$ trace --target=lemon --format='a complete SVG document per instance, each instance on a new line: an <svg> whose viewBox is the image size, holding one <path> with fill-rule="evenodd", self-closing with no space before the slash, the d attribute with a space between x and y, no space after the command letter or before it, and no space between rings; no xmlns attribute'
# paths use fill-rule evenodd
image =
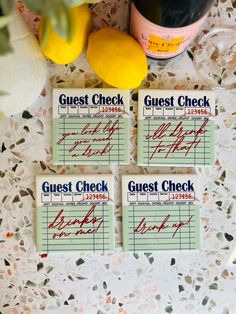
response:
<svg viewBox="0 0 236 314"><path fill-rule="evenodd" d="M82 5L74 7L69 9L69 13L73 22L73 36L70 40L66 40L59 36L55 31L52 26L50 20L48 27L49 27L48 31L47 40L42 50L45 56L51 60L58 64L65 64L73 62L82 52L86 44L89 32L90 32L92 24L92 18L87 4ZM40 24L39 32L40 42L42 39L42 31L45 21L46 20L42 20Z"/></svg>
<svg viewBox="0 0 236 314"><path fill-rule="evenodd" d="M94 72L105 82L112 86L119 88L126 88L128 89L135 88L140 85L142 81L147 75L148 68L146 55L140 45L131 37L125 33L116 29L108 28L104 28L89 35L87 53L87 58Z"/></svg>

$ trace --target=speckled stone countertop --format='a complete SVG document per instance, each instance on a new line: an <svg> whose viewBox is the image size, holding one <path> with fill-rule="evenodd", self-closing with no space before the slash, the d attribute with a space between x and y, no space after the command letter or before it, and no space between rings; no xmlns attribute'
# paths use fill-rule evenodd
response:
<svg viewBox="0 0 236 314"><path fill-rule="evenodd" d="M137 90L132 91L131 112L132 126L132 156L131 165L127 167L115 167L53 166L51 162L51 86L62 87L102 87L106 85L97 78L89 67L83 55L73 64L66 66L57 66L48 61L49 73L48 81L37 102L21 114L0 122L0 292L0 312L4 314L37 313L50 313L121 314L197 313L232 314L236 313L236 171L236 91L216 91L216 124L217 158L215 167L196 169L204 186L203 203L201 210L202 238L202 248L201 252L136 254L123 253L121 247L121 205L119 197L120 185L120 174L125 173L191 173L195 170L188 168L142 168L135 165L136 154ZM37 255L35 247L35 175L50 173L113 173L115 177L117 196L115 215L116 252L112 254L87 254ZM183 89L209 89L201 80L194 69L193 60L194 43L188 51L177 58L161 64L150 60L149 76L141 87ZM126 30L128 17L127 1L123 0L104 1L92 7L96 28L108 25ZM200 36L214 25L235 25L236 17L236 0L217 0ZM26 14L27 20L33 27L37 28L37 19L32 23L32 18Z"/></svg>

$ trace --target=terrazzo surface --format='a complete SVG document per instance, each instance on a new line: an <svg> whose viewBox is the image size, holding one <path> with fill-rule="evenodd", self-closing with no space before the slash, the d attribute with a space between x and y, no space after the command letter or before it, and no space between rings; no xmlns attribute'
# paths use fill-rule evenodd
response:
<svg viewBox="0 0 236 314"><path fill-rule="evenodd" d="M132 148L131 165L124 167L107 167L61 166L57 167L52 165L51 132L51 87L105 87L106 85L97 78L89 67L84 54L75 62L67 66L58 66L48 62L49 73L47 83L38 100L21 114L0 122L0 313L7 314L33 313L60 314L84 313L89 314L128 314L193 313L236 314L236 181L236 91L216 90L216 141L217 159L214 167L196 168L203 186L203 199L201 211L202 248L200 252L133 254L123 253L121 246L121 217L120 182L121 174L134 173L193 173L193 168L142 168L135 165L136 158L137 108L137 90L133 90L131 98ZM85 254L37 255L35 247L35 174L113 173L115 177L116 202L115 217L116 252L108 254ZM194 42L187 52L168 62L149 61L149 74L142 86L148 88L198 89L209 89L198 76L193 65L193 52L196 44ZM118 27L127 30L128 5L124 0L102 1L92 7L95 24L95 29L106 26ZM199 38L213 26L235 25L236 17L236 1L222 0L215 4ZM21 7L22 12L33 29L37 29L37 21Z"/></svg>

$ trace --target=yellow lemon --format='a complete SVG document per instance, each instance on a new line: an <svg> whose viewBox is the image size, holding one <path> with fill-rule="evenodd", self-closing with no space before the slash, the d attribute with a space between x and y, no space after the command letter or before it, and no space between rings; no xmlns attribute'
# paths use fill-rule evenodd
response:
<svg viewBox="0 0 236 314"><path fill-rule="evenodd" d="M108 28L104 28L89 35L88 43L87 56L89 62L95 73L105 82L112 86L119 88L135 88L140 85L142 81L147 75L148 68L146 55L140 45L131 37L125 33L116 29Z"/></svg>
<svg viewBox="0 0 236 314"><path fill-rule="evenodd" d="M86 44L89 32L90 32L92 24L92 18L87 4L82 5L74 7L69 9L70 19L73 24L73 36L70 40L66 40L59 36L52 27L51 22L49 22L48 29L47 39L42 51L43 51L44 55L53 61L58 64L65 64L73 62L82 52ZM42 39L42 30L45 20L42 20L40 25L39 32L40 42Z"/></svg>

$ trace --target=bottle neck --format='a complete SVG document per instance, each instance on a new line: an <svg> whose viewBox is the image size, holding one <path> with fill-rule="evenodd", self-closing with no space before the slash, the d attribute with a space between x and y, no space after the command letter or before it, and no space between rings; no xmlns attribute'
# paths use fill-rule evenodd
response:
<svg viewBox="0 0 236 314"><path fill-rule="evenodd" d="M139 12L148 20L153 23L164 27L175 28L183 27L192 24L196 22L204 16L205 16L213 4L214 0L158 0L149 0L145 1L141 0L133 0L133 3Z"/></svg>

